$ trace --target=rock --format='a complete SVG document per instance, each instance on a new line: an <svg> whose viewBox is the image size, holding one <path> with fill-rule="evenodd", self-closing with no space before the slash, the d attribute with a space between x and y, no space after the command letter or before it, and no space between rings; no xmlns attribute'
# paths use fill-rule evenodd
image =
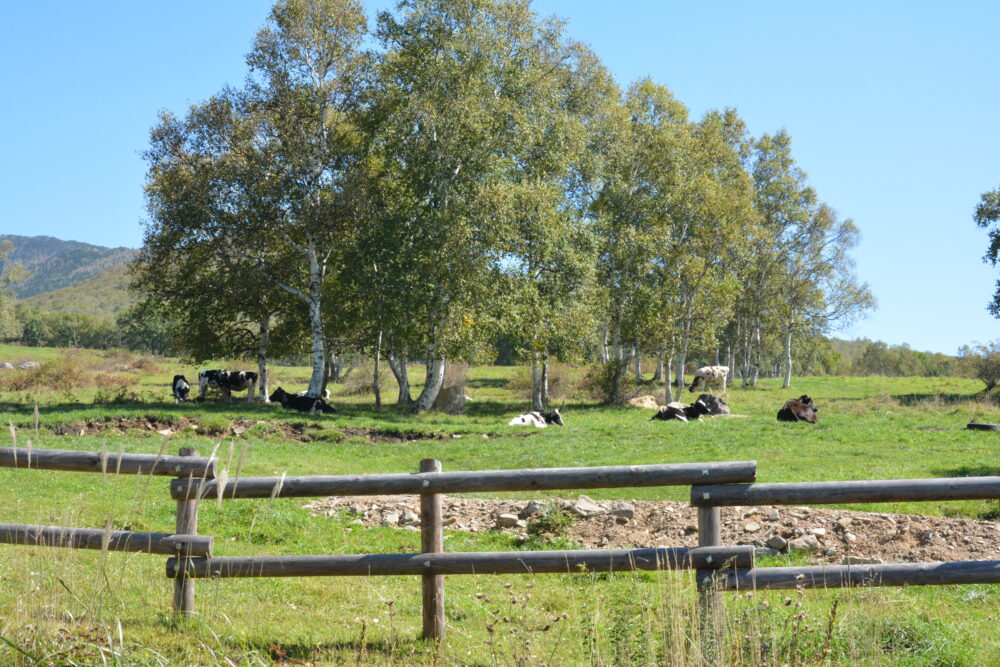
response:
<svg viewBox="0 0 1000 667"><path fill-rule="evenodd" d="M808 514L800 511L788 511L788 515L796 519L803 519L808 518Z"/></svg>
<svg viewBox="0 0 1000 667"><path fill-rule="evenodd" d="M879 564L883 563L882 559L873 557L853 556L846 556L842 561L842 565L856 565Z"/></svg>
<svg viewBox="0 0 1000 667"><path fill-rule="evenodd" d="M512 528L517 526L519 522L524 523L518 517L517 515L504 513L497 518L496 525L499 528Z"/></svg>
<svg viewBox="0 0 1000 667"><path fill-rule="evenodd" d="M758 547L754 549L755 556L778 556L782 554L781 550L774 548L764 546L766 547Z"/></svg>
<svg viewBox="0 0 1000 667"><path fill-rule="evenodd" d="M364 525L364 521L362 519L358 518L359 519L354 519L349 522L350 524L355 525Z"/></svg>
<svg viewBox="0 0 1000 667"><path fill-rule="evenodd" d="M35 361L25 361L17 367L22 370L39 367L41 364Z"/></svg>
<svg viewBox="0 0 1000 667"><path fill-rule="evenodd" d="M755 522L748 522L743 527L745 532L751 533L760 530L760 525Z"/></svg>
<svg viewBox="0 0 1000 667"><path fill-rule="evenodd" d="M802 537L790 540L787 545L789 552L812 552L817 550L820 546L819 542L815 536L810 535L806 535Z"/></svg>
<svg viewBox="0 0 1000 667"><path fill-rule="evenodd" d="M417 532L420 530L418 527L411 525L404 525L406 526L401 526L401 529L404 530L412 532Z"/></svg>
<svg viewBox="0 0 1000 667"><path fill-rule="evenodd" d="M465 393L463 385L453 385L446 387L442 387L439 392L433 404L432 409L450 414L461 414L464 410L466 399Z"/></svg>
<svg viewBox="0 0 1000 667"><path fill-rule="evenodd" d="M807 533L816 536L821 537L826 535L826 530L823 528L812 528L807 530Z"/></svg>
<svg viewBox="0 0 1000 667"><path fill-rule="evenodd" d="M684 531L688 533L694 533L698 532L698 526L694 524L688 524L684 526Z"/></svg>
<svg viewBox="0 0 1000 667"><path fill-rule="evenodd" d="M598 505L591 499L582 494L572 505L570 509L575 513L582 517L587 517L599 515L608 513L606 509Z"/></svg>
<svg viewBox="0 0 1000 667"><path fill-rule="evenodd" d="M849 542L854 542L858 539L857 538L855 534L849 532L845 532L844 539Z"/></svg>
<svg viewBox="0 0 1000 667"><path fill-rule="evenodd" d="M611 514L618 519L624 519L626 522L634 517L635 511L635 507L631 503L620 501L613 504L611 511Z"/></svg>
<svg viewBox="0 0 1000 667"><path fill-rule="evenodd" d="M443 527L444 526L449 526L453 525L457 523L458 518L453 516L451 517L445 518L442 522Z"/></svg>
<svg viewBox="0 0 1000 667"><path fill-rule="evenodd" d="M384 526L395 526L399 524L400 518L400 513L395 511L389 511L384 514L382 524Z"/></svg>
<svg viewBox="0 0 1000 667"><path fill-rule="evenodd" d="M839 554L839 549L833 546L824 549L823 554L826 556L831 557L835 556Z"/></svg>
<svg viewBox="0 0 1000 667"><path fill-rule="evenodd" d="M360 516L364 516L367 511L367 507L359 503L353 503L348 505L346 509L350 514Z"/></svg>
<svg viewBox="0 0 1000 667"><path fill-rule="evenodd" d="M405 526L416 526L420 524L420 519L418 515L411 510L406 510L402 516L399 520L399 524Z"/></svg>
<svg viewBox="0 0 1000 667"><path fill-rule="evenodd" d="M780 517L780 512L776 509L772 509L768 515L767 520L772 521L777 521Z"/></svg>
<svg viewBox="0 0 1000 667"><path fill-rule="evenodd" d="M540 501L531 501L519 512L518 517L522 519L526 519L534 515L544 513L544 506Z"/></svg>
<svg viewBox="0 0 1000 667"><path fill-rule="evenodd" d="M0 369L14 369L13 365L8 362L0 362Z"/></svg>
<svg viewBox="0 0 1000 667"><path fill-rule="evenodd" d="M853 520L851 517L842 517L836 520L836 525L840 530L845 530L852 526Z"/></svg>
<svg viewBox="0 0 1000 667"><path fill-rule="evenodd" d="M639 408L648 409L658 409L659 405L655 396L649 395L645 395L629 399L628 405Z"/></svg>
<svg viewBox="0 0 1000 667"><path fill-rule="evenodd" d="M785 549L788 543L784 538L779 535L773 535L768 538L765 544L769 547L774 549L781 550Z"/></svg>

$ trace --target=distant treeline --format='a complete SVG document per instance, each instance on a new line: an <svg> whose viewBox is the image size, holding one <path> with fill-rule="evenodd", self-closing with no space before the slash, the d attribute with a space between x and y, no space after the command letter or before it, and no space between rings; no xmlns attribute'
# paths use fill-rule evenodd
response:
<svg viewBox="0 0 1000 667"><path fill-rule="evenodd" d="M795 364L796 375L859 376L876 376L973 377L976 372L974 365L977 353L966 345L955 355L913 350L907 345L893 345L865 338L852 340L819 337L809 340ZM16 310L22 333L11 339L27 346L74 347L97 349L120 349L161 354L179 351L173 338L169 321L133 308L121 314L114 320L86 315L45 312L31 309L19 304ZM523 364L529 360L516 353L509 339L500 336L494 343L494 362L499 365ZM781 359L775 356L759 373L764 377L780 377L783 371ZM309 365L309 354L291 355L281 361L298 365ZM594 347L590 362L600 362L598 350ZM700 363L696 360L688 364L691 370Z"/></svg>

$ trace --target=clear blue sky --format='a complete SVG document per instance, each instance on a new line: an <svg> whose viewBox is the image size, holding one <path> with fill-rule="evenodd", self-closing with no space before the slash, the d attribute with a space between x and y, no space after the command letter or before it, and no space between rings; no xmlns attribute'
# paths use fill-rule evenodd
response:
<svg viewBox="0 0 1000 667"><path fill-rule="evenodd" d="M860 226L864 239L855 253L860 277L872 284L880 309L839 336L863 336L952 354L962 343L1000 338L1000 323L985 312L998 273L980 262L987 241L970 217L981 192L1000 186L1000 45L1000 2L708 2L535 0L538 12L566 17L570 36L590 44L623 84L646 75L667 86L698 115L712 108L736 107L755 135L788 129L795 156L821 198ZM187 104L205 99L227 83L240 84L246 73L243 57L271 4L264 0L36 0L0 0L0 233L41 234L104 245L137 247L141 243L145 165L140 157L159 108L182 113ZM385 0L365 3L371 12L390 6Z"/></svg>

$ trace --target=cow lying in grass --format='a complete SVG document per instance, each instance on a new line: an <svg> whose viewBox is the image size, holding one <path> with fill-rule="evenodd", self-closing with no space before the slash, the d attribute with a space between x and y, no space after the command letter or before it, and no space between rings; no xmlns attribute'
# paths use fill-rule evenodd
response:
<svg viewBox="0 0 1000 667"><path fill-rule="evenodd" d="M529 425L539 428L544 428L551 424L554 425L563 426L564 424L558 409L551 412L539 412L535 411L523 414L516 417L509 422L509 426Z"/></svg>
<svg viewBox="0 0 1000 667"><path fill-rule="evenodd" d="M172 384L173 397L178 404L188 400L190 385L183 375L175 375Z"/></svg>
<svg viewBox="0 0 1000 667"><path fill-rule="evenodd" d="M729 371L729 367L723 366L706 366L697 369L694 374L694 380L688 389L692 393L698 389L708 390L712 387L721 387L721 391L725 392L726 386L726 381Z"/></svg>
<svg viewBox="0 0 1000 667"><path fill-rule="evenodd" d="M269 400L273 403L280 403L284 409L294 409L303 412L332 414L336 410L330 406L321 398L312 398L306 395L290 394L279 387L270 395Z"/></svg>
<svg viewBox="0 0 1000 667"><path fill-rule="evenodd" d="M819 409L808 395L804 395L797 399L788 400L783 407L777 412L777 420L791 422L803 421L814 424L818 422L818 417L817 413Z"/></svg>
<svg viewBox="0 0 1000 667"><path fill-rule="evenodd" d="M659 412L653 415L649 420L679 420L685 422L695 420L702 416L730 415L729 406L720 398L710 394L703 394L690 406L677 402L672 402L660 408Z"/></svg>
<svg viewBox="0 0 1000 667"><path fill-rule="evenodd" d="M198 372L199 394L199 400L204 400L208 388L218 389L225 399L231 401L231 392L247 390L247 402L252 402L258 376L256 372L248 371L212 370L202 370Z"/></svg>

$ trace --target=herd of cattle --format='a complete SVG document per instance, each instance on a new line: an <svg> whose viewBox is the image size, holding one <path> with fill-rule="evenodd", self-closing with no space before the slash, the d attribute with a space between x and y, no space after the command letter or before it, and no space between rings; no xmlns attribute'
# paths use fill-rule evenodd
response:
<svg viewBox="0 0 1000 667"><path fill-rule="evenodd" d="M198 376L199 393L195 401L204 401L209 388L217 389L226 400L232 400L232 391L247 391L247 402L252 401L258 380L257 373L249 371L231 371L222 369L200 370ZM710 393L702 393L693 404L689 405L679 402L672 402L659 408L650 420L678 420L686 422L705 416L713 417L731 414L730 408L723 399ZM289 393L278 387L268 398L273 403L280 403L284 408L319 414L336 412L324 399L329 397L328 391L323 399L308 396L306 392ZM818 423L818 408L809 396L804 395L796 399L788 400L777 414L778 421ZM705 366L696 370L689 391L719 387L724 391L729 368L724 366ZM508 426L531 426L542 428L552 425L562 426L564 423L559 409L549 412L532 411L518 416L509 422ZM183 375L174 375L172 386L174 399L179 403L189 400L190 384Z"/></svg>

